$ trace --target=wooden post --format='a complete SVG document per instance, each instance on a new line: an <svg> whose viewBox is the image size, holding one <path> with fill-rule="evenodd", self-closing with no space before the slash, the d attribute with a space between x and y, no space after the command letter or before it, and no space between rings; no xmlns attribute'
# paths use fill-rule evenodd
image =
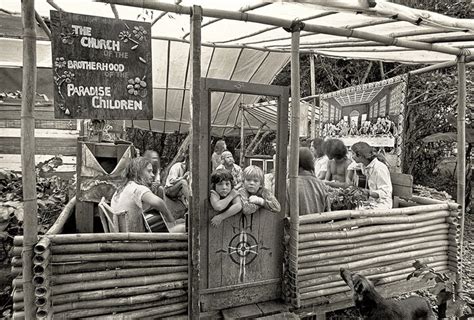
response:
<svg viewBox="0 0 474 320"><path fill-rule="evenodd" d="M300 28L297 26L292 29L291 50L291 118L290 141L289 178L289 197L290 219L289 269L290 273L295 279L296 288L297 287L298 249L299 208L299 193L297 180L299 163L299 127L300 105L300 67L299 52ZM299 298L297 298L297 302L295 307L299 307Z"/></svg>
<svg viewBox="0 0 474 320"><path fill-rule="evenodd" d="M458 56L458 94L457 127L457 203L461 205L461 219L460 223L461 227L460 242L460 251L461 260L463 254L462 249L464 232L465 210L465 185L466 165L465 161L466 157L466 152L465 148L466 142L465 132L466 100L466 77L465 56ZM457 285L458 292L462 291L462 275L459 271Z"/></svg>
<svg viewBox="0 0 474 320"><path fill-rule="evenodd" d="M201 6L193 6L191 15L190 60L192 62L191 73L192 84L190 98L190 113L191 124L190 128L191 144L190 160L191 176L191 194L189 216L189 253L188 264L189 268L188 285L188 313L189 319L199 319L200 315L200 223L200 217L204 215L206 208L206 197L208 190L208 179L199 179L200 173L209 176L209 138L208 134L209 130L209 106L201 106L201 32L202 10Z"/></svg>
<svg viewBox="0 0 474 320"><path fill-rule="evenodd" d="M241 115L241 138L240 157L240 166L243 167L244 167L244 162L245 144L244 123L244 107L241 103L240 107Z"/></svg>
<svg viewBox="0 0 474 320"><path fill-rule="evenodd" d="M24 213L24 220L23 224L24 232L23 251L22 249L23 273L24 309L26 319L34 319L36 315L34 288L32 281L33 273L33 248L37 241L37 227L38 223L37 212L36 178L35 167L35 129L34 110L37 74L36 73L36 41L35 18L34 0L23 0L22 5L23 45L22 98L21 117L21 152Z"/></svg>
<svg viewBox="0 0 474 320"><path fill-rule="evenodd" d="M315 71L314 54L310 53L310 70L311 84L310 82L311 88L311 95L314 96L316 95L315 73ZM316 118L315 114L316 106L316 98L313 98L311 120L311 137L313 140L316 136Z"/></svg>

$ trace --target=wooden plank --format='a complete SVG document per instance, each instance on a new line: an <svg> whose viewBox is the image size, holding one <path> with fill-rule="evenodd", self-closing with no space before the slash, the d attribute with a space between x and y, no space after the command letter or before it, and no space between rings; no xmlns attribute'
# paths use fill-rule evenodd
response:
<svg viewBox="0 0 474 320"><path fill-rule="evenodd" d="M75 130L77 129L77 121L67 120L35 120L35 129L42 129ZM13 119L0 119L0 128L21 128L21 120Z"/></svg>
<svg viewBox="0 0 474 320"><path fill-rule="evenodd" d="M210 209L210 213L207 218L207 220L202 219L201 221L209 226L207 229L208 233L207 242L207 269L206 267L202 269L201 277L207 279L206 285L202 286L203 289L220 287L222 283L223 261L228 254L224 236L227 233L232 232L232 225L238 215L225 219L220 226L214 227L210 225L211 218L216 212ZM205 258L203 254L201 258ZM228 273L228 270L224 271Z"/></svg>
<svg viewBox="0 0 474 320"><path fill-rule="evenodd" d="M393 187L392 195L400 197L409 199L412 197L413 193L413 176L411 175L399 173L390 173L390 175L392 183L392 189Z"/></svg>
<svg viewBox="0 0 474 320"><path fill-rule="evenodd" d="M300 318L295 314L291 312L282 312L282 313L266 316L256 318L256 319L261 320L299 320Z"/></svg>
<svg viewBox="0 0 474 320"><path fill-rule="evenodd" d="M1 108L0 119L7 120L5 119L16 120L20 119L21 115L20 116L21 105L17 103L2 103L0 106ZM49 105L36 105L34 108L35 116L35 120L55 120L54 115L53 106L48 104Z"/></svg>
<svg viewBox="0 0 474 320"><path fill-rule="evenodd" d="M278 300L279 301L269 301L258 303L257 302L257 306L262 310L263 315L269 315L277 313L285 312L289 311L289 306L282 301Z"/></svg>
<svg viewBox="0 0 474 320"><path fill-rule="evenodd" d="M258 317L262 315L264 315L263 314L259 307L255 304L249 304L251 305L247 305L228 309L222 310L222 314L224 319L232 320L237 319L249 319Z"/></svg>
<svg viewBox="0 0 474 320"><path fill-rule="evenodd" d="M77 200L76 204L75 215L76 233L93 233L93 226L94 208L96 204L92 202L86 202Z"/></svg>
<svg viewBox="0 0 474 320"><path fill-rule="evenodd" d="M244 304L249 301L256 303L280 298L281 294L281 282L271 283L266 285L262 285L247 287L242 287L238 289L232 289L232 295L225 295L220 292L205 294L201 294L201 310L205 312L212 310L220 310Z"/></svg>
<svg viewBox="0 0 474 320"><path fill-rule="evenodd" d="M57 139L43 138L35 138L35 153L43 155L58 154L70 156L76 155L76 150L75 146L77 138L72 138ZM20 137L0 137L0 149L3 153L8 154L21 154L20 143Z"/></svg>
<svg viewBox="0 0 474 320"><path fill-rule="evenodd" d="M67 130L45 129L34 129L35 138L48 138L52 139L71 138L76 139L78 135L78 131L74 130ZM21 128L3 128L0 133L0 137L21 137Z"/></svg>

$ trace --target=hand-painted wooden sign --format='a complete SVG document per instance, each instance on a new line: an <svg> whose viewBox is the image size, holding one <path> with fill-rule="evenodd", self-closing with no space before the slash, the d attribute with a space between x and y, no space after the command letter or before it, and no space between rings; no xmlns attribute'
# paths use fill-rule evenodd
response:
<svg viewBox="0 0 474 320"><path fill-rule="evenodd" d="M52 61L53 65L55 118L135 119L153 119L152 96L151 24L142 22L114 19L51 11L52 51Z"/></svg>

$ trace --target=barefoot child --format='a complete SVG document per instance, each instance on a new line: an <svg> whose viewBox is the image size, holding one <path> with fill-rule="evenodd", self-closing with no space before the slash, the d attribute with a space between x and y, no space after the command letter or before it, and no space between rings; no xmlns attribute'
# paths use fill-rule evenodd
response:
<svg viewBox="0 0 474 320"><path fill-rule="evenodd" d="M211 205L218 213L211 219L211 224L216 227L220 225L224 219L231 217L241 211L242 205L239 193L234 188L234 179L230 171L223 169L221 170L216 170L211 176L211 184L210 199Z"/></svg>
<svg viewBox="0 0 474 320"><path fill-rule="evenodd" d="M243 172L243 181L244 179L243 187L239 191L242 201L242 209L244 214L252 214L262 207L276 213L280 212L281 208L278 201L271 191L263 187L264 183L264 174L261 168L252 165L245 168Z"/></svg>

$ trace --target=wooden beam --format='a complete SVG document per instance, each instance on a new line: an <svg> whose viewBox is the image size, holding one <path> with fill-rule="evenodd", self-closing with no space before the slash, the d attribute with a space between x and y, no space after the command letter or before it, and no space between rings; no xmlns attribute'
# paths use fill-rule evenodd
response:
<svg viewBox="0 0 474 320"><path fill-rule="evenodd" d="M338 36L357 38L383 43L390 46L392 45L411 49L432 51L455 55L470 55L469 51L445 45L432 44L416 41L396 39L392 37L375 34L363 31L346 29L344 28L313 24L305 24L302 29L306 31L333 35ZM245 13L223 10L203 8L203 16L216 18L261 23L290 29L294 22L293 20L267 16L249 13ZM143 8L162 10L184 14L191 14L191 7L187 6L180 6L162 2L157 2L153 0L142 0L141 4ZM133 6L133 2L129 0L98 0L102 2L112 3L116 4Z"/></svg>
<svg viewBox="0 0 474 320"><path fill-rule="evenodd" d="M289 265L289 272L295 279L297 286L297 276L298 266L297 262L298 252L298 239L299 217L299 193L297 177L298 177L299 157L299 145L300 101L300 66L299 51L300 29L292 31L291 68L291 119L290 140L289 179L289 202L290 224ZM297 298L296 307L299 307L299 298Z"/></svg>
<svg viewBox="0 0 474 320"><path fill-rule="evenodd" d="M428 72L434 71L440 69L451 67L457 65L457 61L449 61L440 63L432 65L422 68L410 71L409 74L412 75L416 75Z"/></svg>
<svg viewBox="0 0 474 320"><path fill-rule="evenodd" d="M24 219L23 224L24 232L24 237L22 255L23 271L24 310L26 319L36 319L36 312L34 286L32 282L33 274L33 248L37 241L37 230L38 226L37 209L36 177L35 168L35 134L34 109L36 89L36 37L34 0L24 0L21 4L23 31L23 48L22 93L21 118L21 143L22 165L23 200L24 204Z"/></svg>
<svg viewBox="0 0 474 320"><path fill-rule="evenodd" d="M50 29L48 28L43 19L38 13L38 12L35 11L35 16L36 20L39 24L40 26L46 34L48 37L50 41L52 37Z"/></svg>
<svg viewBox="0 0 474 320"><path fill-rule="evenodd" d="M209 187L208 179L199 179L200 175L204 172L207 177L209 176L209 135L210 107L207 105L201 105L201 31L202 9L200 6L193 6L191 14L190 29L191 30L190 61L192 61L191 76L190 113L191 125L190 129L191 143L190 150L191 186L190 213L188 217L189 225L189 256L188 261L189 271L188 311L189 319L200 319L200 219L205 215L207 194Z"/></svg>
<svg viewBox="0 0 474 320"><path fill-rule="evenodd" d="M457 197L457 202L461 207L461 219L460 224L461 228L460 233L460 256L462 262L463 251L462 247L464 234L465 214L465 190L466 184L465 180L466 172L466 151L465 144L466 146L465 128L466 106L466 73L465 60L463 56L459 56L458 59L458 95L457 118ZM462 281L462 275L460 271L458 274L457 285L458 292L462 291L463 286Z"/></svg>

